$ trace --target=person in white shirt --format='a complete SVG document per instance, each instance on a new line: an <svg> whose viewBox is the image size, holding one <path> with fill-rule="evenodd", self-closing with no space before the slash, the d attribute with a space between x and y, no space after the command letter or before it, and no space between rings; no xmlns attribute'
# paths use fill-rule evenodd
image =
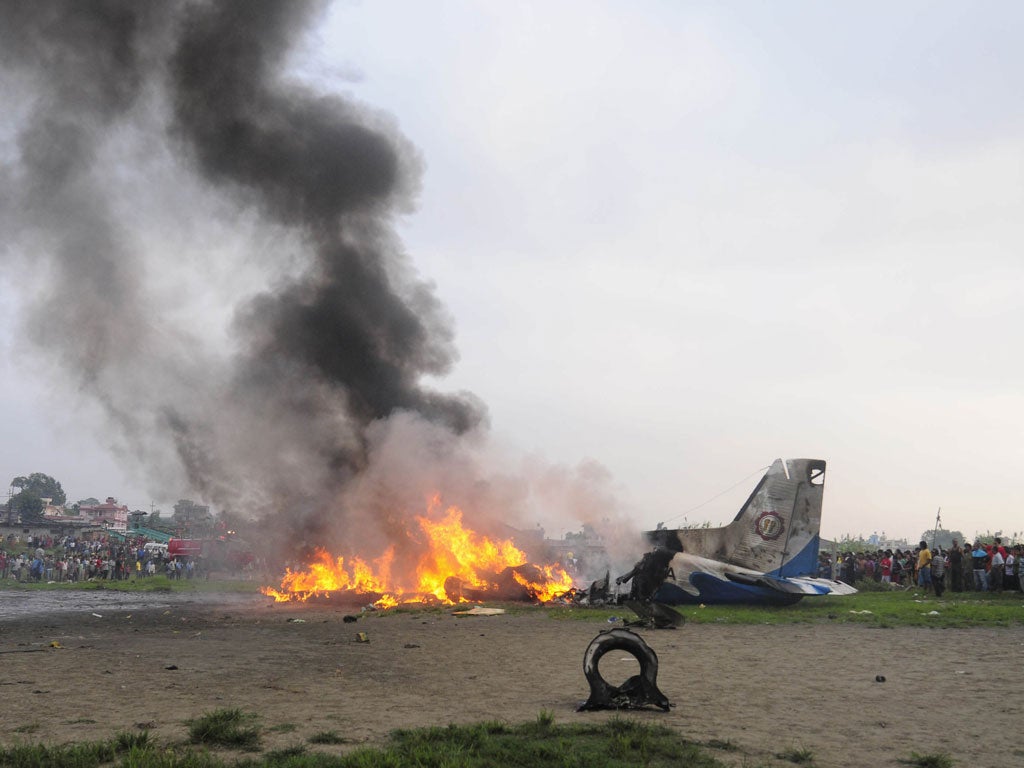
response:
<svg viewBox="0 0 1024 768"><path fill-rule="evenodd" d="M998 592L1002 592L1003 588L1005 560L997 543L992 549L991 564L989 575L989 579L992 591Z"/></svg>

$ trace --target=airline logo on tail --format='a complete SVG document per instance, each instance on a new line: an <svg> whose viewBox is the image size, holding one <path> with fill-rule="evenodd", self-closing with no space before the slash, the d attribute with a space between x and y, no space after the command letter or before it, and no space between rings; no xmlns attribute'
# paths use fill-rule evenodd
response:
<svg viewBox="0 0 1024 768"><path fill-rule="evenodd" d="M775 511L768 511L762 513L758 518L755 525L758 534L766 541L777 539L782 533L784 529L784 525L781 517Z"/></svg>

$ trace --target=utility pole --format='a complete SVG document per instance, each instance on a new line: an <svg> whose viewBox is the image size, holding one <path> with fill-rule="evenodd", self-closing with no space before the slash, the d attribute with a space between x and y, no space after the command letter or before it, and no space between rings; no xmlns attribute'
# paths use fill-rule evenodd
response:
<svg viewBox="0 0 1024 768"><path fill-rule="evenodd" d="M937 513L935 524L933 531L933 536L932 549L934 550L937 544L937 534L941 527L941 507L939 507Z"/></svg>

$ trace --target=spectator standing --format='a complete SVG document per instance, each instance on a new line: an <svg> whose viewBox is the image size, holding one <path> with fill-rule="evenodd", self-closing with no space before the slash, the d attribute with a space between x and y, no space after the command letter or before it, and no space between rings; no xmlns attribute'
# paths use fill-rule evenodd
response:
<svg viewBox="0 0 1024 768"><path fill-rule="evenodd" d="M998 544L992 548L991 563L989 574L990 589L1000 594L1003 590L1005 559Z"/></svg>
<svg viewBox="0 0 1024 768"><path fill-rule="evenodd" d="M1018 560L1014 550L1017 548L1012 548L1007 551L1005 558L1003 588L1006 590L1016 590L1018 581L1016 571L1018 564Z"/></svg>
<svg viewBox="0 0 1024 768"><path fill-rule="evenodd" d="M931 560L931 578L936 597L941 597L945 589L945 580L946 558L939 547Z"/></svg>
<svg viewBox="0 0 1024 768"><path fill-rule="evenodd" d="M972 558L974 582L975 591L988 591L988 576L986 569L988 554L979 541L975 543L972 553Z"/></svg>
<svg viewBox="0 0 1024 768"><path fill-rule="evenodd" d="M889 549L883 555L879 562L881 574L881 582L885 584L892 584L892 568L893 564L892 553Z"/></svg>
<svg viewBox="0 0 1024 768"><path fill-rule="evenodd" d="M948 553L950 584L951 591L960 593L963 589L963 551L959 545L958 541L954 539Z"/></svg>
<svg viewBox="0 0 1024 768"><path fill-rule="evenodd" d="M917 564L918 578L918 586L926 590L931 587L931 565L933 557L931 552L928 548L926 542L922 540L919 545Z"/></svg>
<svg viewBox="0 0 1024 768"><path fill-rule="evenodd" d="M970 544L966 542L963 549L963 583L965 591L970 591L974 589L974 581L972 548Z"/></svg>

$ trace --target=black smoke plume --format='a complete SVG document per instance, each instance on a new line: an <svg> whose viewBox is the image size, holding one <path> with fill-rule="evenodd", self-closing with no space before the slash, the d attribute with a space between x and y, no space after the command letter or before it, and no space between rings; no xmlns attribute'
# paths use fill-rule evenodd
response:
<svg viewBox="0 0 1024 768"><path fill-rule="evenodd" d="M3 225L10 259L41 282L27 322L28 334L120 428L112 440L147 469L154 485L183 478L196 493L221 506L282 510L309 527L368 462L367 427L399 412L411 413L455 436L481 425L484 410L473 396L442 394L425 388L422 377L444 375L456 361L451 324L430 287L415 276L392 229L395 214L409 209L418 186L419 162L413 147L380 115L334 94L324 95L285 75L289 53L324 10L324 3L271 0L215 2L37 2L3 2L0 54L20 111L13 125L13 159L4 165ZM265 231L281 244L285 268L268 270L271 284L236 299L227 353L212 354L197 329L184 330L155 298L154 282L183 254L151 247L125 199L134 153L155 147L174 168L167 178L148 178L147 186L185 177L205 195L227 201L226 211L256 211L255 243ZM187 205L179 210L184 228L199 211ZM239 262L275 260L262 251Z"/></svg>
<svg viewBox="0 0 1024 768"><path fill-rule="evenodd" d="M395 232L396 217L413 209L422 162L390 117L297 77L291 58L326 10L324 3L305 0L0 0L0 253L24 300L23 337L44 363L37 380L51 381L64 409L70 387L84 413L99 405L107 444L159 500L195 495L225 511L265 518L280 542L322 544L337 552L394 553L396 563L413 562L402 549L415 550L413 518L435 492L467 511L468 524L481 534L508 535L507 523L538 531L538 522L614 524L607 541L627 541L607 472L591 461L572 471L535 462L517 467L485 440L485 411L476 397L432 391L424 382L447 374L456 360L451 322L430 285L418 277Z"/></svg>

